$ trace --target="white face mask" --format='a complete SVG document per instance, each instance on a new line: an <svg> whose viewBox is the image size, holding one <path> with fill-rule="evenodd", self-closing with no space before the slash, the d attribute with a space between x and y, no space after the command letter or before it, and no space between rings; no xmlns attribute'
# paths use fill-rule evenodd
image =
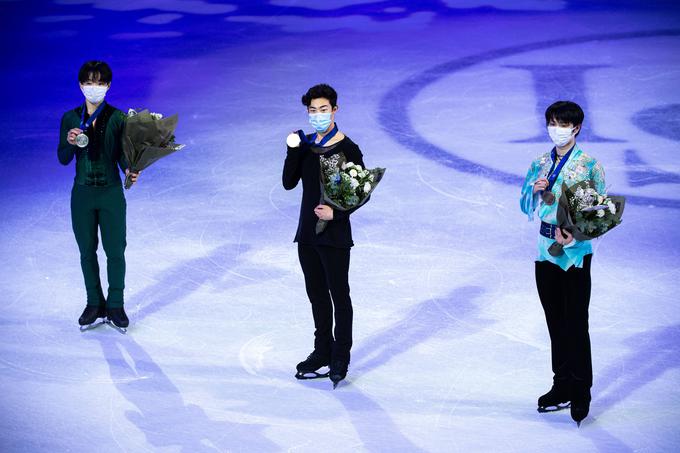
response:
<svg viewBox="0 0 680 453"><path fill-rule="evenodd" d="M573 135L574 129L569 127L547 126L548 132L551 139L556 146L561 147L565 146L571 139Z"/></svg>
<svg viewBox="0 0 680 453"><path fill-rule="evenodd" d="M94 85L89 85L85 86L81 86L81 90L88 101L93 104L98 104L102 102L108 90L108 86Z"/></svg>

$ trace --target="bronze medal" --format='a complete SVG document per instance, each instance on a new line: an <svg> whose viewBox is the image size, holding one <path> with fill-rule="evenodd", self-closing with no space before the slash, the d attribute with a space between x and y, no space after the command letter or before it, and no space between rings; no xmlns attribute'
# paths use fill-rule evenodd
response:
<svg viewBox="0 0 680 453"><path fill-rule="evenodd" d="M544 203L548 205L553 205L555 202L555 196L553 192L549 190L544 190L546 191L543 191L541 196Z"/></svg>

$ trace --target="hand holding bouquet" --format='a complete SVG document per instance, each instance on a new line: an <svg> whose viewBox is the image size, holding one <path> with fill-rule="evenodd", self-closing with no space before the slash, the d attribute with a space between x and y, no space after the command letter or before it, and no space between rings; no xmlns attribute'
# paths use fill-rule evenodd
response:
<svg viewBox="0 0 680 453"><path fill-rule="evenodd" d="M600 194L596 191L593 180L586 180L569 187L563 184L556 215L559 228L570 232L576 240L589 240L601 236L622 222L622 216L625 203L625 198L621 196L609 196L605 194ZM564 246L556 242L549 249L549 253L553 256L562 255Z"/></svg>
<svg viewBox="0 0 680 453"><path fill-rule="evenodd" d="M376 168L371 170L365 169L360 165L351 162L347 162L343 152L327 157L320 156L321 170L320 180L321 186L321 204L327 204L335 210L346 211L357 208L365 204L373 191L382 178L385 172L385 168ZM325 230L328 221L319 219L316 226L316 233L319 234Z"/></svg>

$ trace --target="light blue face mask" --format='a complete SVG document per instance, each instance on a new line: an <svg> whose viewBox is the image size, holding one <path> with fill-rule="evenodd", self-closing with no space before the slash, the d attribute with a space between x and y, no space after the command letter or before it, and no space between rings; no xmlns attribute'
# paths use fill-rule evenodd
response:
<svg viewBox="0 0 680 453"><path fill-rule="evenodd" d="M328 129L332 122L331 117L332 113L318 113L314 114L309 114L309 122L314 128L317 132L323 132Z"/></svg>

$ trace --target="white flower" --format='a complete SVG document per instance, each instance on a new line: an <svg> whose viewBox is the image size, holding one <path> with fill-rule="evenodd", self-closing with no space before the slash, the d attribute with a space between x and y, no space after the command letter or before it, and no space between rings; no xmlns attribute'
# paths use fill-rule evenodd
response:
<svg viewBox="0 0 680 453"><path fill-rule="evenodd" d="M154 119L159 120L163 118L163 115L159 113L155 113L153 112L149 114L154 118Z"/></svg>
<svg viewBox="0 0 680 453"><path fill-rule="evenodd" d="M356 189L359 185L359 182L355 179L351 179L350 181L350 185L352 189Z"/></svg>
<svg viewBox="0 0 680 453"><path fill-rule="evenodd" d="M301 142L301 140L298 134L296 133L292 133L287 136L286 143L288 147L295 148L299 146Z"/></svg>
<svg viewBox="0 0 680 453"><path fill-rule="evenodd" d="M347 162L346 164L346 168L351 168L355 166L356 165L352 162Z"/></svg>
<svg viewBox="0 0 680 453"><path fill-rule="evenodd" d="M352 169L349 171L349 175L353 178L356 178L358 176L358 172L354 169Z"/></svg>
<svg viewBox="0 0 680 453"><path fill-rule="evenodd" d="M374 181L374 175L372 174L370 174L368 178L369 181L372 182Z"/></svg>
<svg viewBox="0 0 680 453"><path fill-rule="evenodd" d="M129 117L136 116L137 114L136 110L135 110L131 108L128 111L127 116Z"/></svg>
<svg viewBox="0 0 680 453"><path fill-rule="evenodd" d="M607 204L609 210L611 214L616 214L616 208L615 204L611 201L608 201Z"/></svg>
<svg viewBox="0 0 680 453"><path fill-rule="evenodd" d="M355 165L355 169L360 172L363 170L361 165Z"/></svg>
<svg viewBox="0 0 680 453"><path fill-rule="evenodd" d="M364 184L363 190L366 194L370 192L371 188L371 184L367 182L367 183Z"/></svg>
<svg viewBox="0 0 680 453"><path fill-rule="evenodd" d="M605 216L605 213L603 209L599 209L597 212L597 217L601 217L600 218Z"/></svg>

